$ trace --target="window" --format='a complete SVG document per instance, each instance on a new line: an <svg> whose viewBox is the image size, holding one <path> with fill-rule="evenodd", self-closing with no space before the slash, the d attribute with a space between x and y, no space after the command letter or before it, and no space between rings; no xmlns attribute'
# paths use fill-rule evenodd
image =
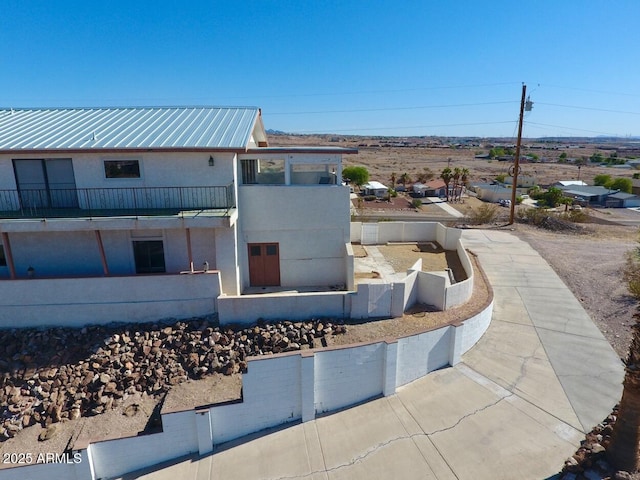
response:
<svg viewBox="0 0 640 480"><path fill-rule="evenodd" d="M162 240L147 240L145 241L133 241L134 257L136 269L136 273L166 273L163 244Z"/></svg>
<svg viewBox="0 0 640 480"><path fill-rule="evenodd" d="M257 180L256 178L258 171L258 159L241 159L242 181L243 184L256 184Z"/></svg>
<svg viewBox="0 0 640 480"><path fill-rule="evenodd" d="M2 267L7 266L7 262L3 245L0 245L0 267Z"/></svg>
<svg viewBox="0 0 640 480"><path fill-rule="evenodd" d="M253 158L244 158L239 162L242 167L242 184L247 185L258 183L257 177L260 170L260 160Z"/></svg>
<svg viewBox="0 0 640 480"><path fill-rule="evenodd" d="M106 178L140 178L140 169L138 160L105 160L104 163L105 174Z"/></svg>
<svg viewBox="0 0 640 480"><path fill-rule="evenodd" d="M318 184L325 185L333 185L338 183L338 179L336 178L337 164L328 163L324 164L320 163L297 163L292 165L291 172L291 183L294 184L314 185Z"/></svg>

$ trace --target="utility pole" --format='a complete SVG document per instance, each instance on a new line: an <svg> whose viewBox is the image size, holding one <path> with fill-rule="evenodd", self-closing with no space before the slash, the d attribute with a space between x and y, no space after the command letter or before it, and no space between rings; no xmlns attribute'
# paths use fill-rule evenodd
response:
<svg viewBox="0 0 640 480"><path fill-rule="evenodd" d="M516 199L517 181L520 167L519 166L520 155L524 113L525 109L526 85L522 84L522 94L520 110L518 133L513 169L513 177L512 190L509 221L508 225L512 225L514 223L514 219Z"/></svg>

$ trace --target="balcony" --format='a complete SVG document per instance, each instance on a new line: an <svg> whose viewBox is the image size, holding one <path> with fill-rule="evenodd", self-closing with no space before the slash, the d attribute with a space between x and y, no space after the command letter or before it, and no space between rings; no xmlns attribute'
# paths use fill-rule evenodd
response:
<svg viewBox="0 0 640 480"><path fill-rule="evenodd" d="M192 217L196 214L208 213L217 216L228 216L235 205L234 184L223 186L179 187L86 188L53 188L10 190L0 190L0 219L42 219L128 217Z"/></svg>

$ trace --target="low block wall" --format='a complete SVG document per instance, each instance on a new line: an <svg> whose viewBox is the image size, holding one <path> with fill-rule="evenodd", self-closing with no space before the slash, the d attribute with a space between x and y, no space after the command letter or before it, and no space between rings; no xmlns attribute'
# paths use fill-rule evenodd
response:
<svg viewBox="0 0 640 480"><path fill-rule="evenodd" d="M397 388L447 365L455 365L463 353L473 346L488 327L494 305L490 301L481 312L461 323L394 340L315 351L294 352L266 357L255 357L248 359L248 371L243 376L243 398L240 402L172 413L162 414L162 433L92 443L78 451L84 461L76 465L30 466L2 471L2 476L7 479L42 478L57 480L72 478L110 478L190 454L204 454L212 452L214 446L269 428L294 422L312 420L319 414L333 411L380 396L394 394Z"/></svg>
<svg viewBox="0 0 640 480"><path fill-rule="evenodd" d="M458 241L461 237L462 232L460 230L446 227L438 222L410 222L393 221L389 222L377 222L378 238L378 244L385 244L388 242L404 242L437 241L445 250L454 250ZM352 222L350 229L350 240L355 243L362 242L362 229L363 222Z"/></svg>
<svg viewBox="0 0 640 480"><path fill-rule="evenodd" d="M175 275L157 275L122 277L103 277L52 279L0 280L0 324L9 327L15 327L19 318L19 327L56 326L67 326L76 327L88 324L102 324L118 321L152 321L165 318L186 318L209 315L217 311L216 300L220 293L220 275L216 272Z"/></svg>
<svg viewBox="0 0 640 480"><path fill-rule="evenodd" d="M193 411L162 414L162 423L163 429L161 433L97 442L89 445L88 449L94 473L94 479L109 478L117 477L129 472L141 469L145 467L198 452L198 444L196 422L196 418Z"/></svg>
<svg viewBox="0 0 640 480"><path fill-rule="evenodd" d="M258 318L273 320L278 319L300 320L318 317L324 317L345 318L349 316L350 308L349 292L327 292L297 293L285 293L257 295L223 296L218 298L218 311L221 324L230 324L249 325L255 323Z"/></svg>

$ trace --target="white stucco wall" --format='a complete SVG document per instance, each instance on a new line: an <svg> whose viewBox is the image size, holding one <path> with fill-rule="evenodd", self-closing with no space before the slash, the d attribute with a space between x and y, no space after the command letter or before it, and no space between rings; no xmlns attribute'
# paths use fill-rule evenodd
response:
<svg viewBox="0 0 640 480"><path fill-rule="evenodd" d="M164 275L151 275L130 277L76 278L57 279L7 280L0 281L0 327L71 326L76 327L88 324L103 324L116 321L122 322L135 321L142 322L170 318L186 318L209 315L216 312L216 298L220 292L220 281L218 273L210 272L206 274Z"/></svg>
<svg viewBox="0 0 640 480"><path fill-rule="evenodd" d="M247 434L285 423L292 422L300 419L302 415L301 384L301 354L279 355L272 357L256 357L252 358L247 372L243 374L243 402L219 406L211 408L211 423L213 435L213 443L220 444Z"/></svg>
<svg viewBox="0 0 640 480"><path fill-rule="evenodd" d="M346 285L345 243L349 241L349 187L335 185L307 186L274 186L246 185L239 188L239 252L242 289L249 286L249 275L247 255L247 243L279 242L281 286L301 286Z"/></svg>
<svg viewBox="0 0 640 480"><path fill-rule="evenodd" d="M441 224L433 222L379 222L378 225L379 230L378 234L379 244L385 244L389 242L428 241L433 241L436 237L436 232L439 228L442 228Z"/></svg>
<svg viewBox="0 0 640 480"><path fill-rule="evenodd" d="M315 412L320 413L336 410L382 394L384 375L384 352L386 344L381 342L372 344L326 351L318 351L315 355L315 385L314 389L315 403Z"/></svg>
<svg viewBox="0 0 640 480"><path fill-rule="evenodd" d="M67 154L0 154L0 190L7 189L16 190L16 185L12 159L71 158L74 171L76 188L120 188L143 187L163 187L228 185L236 180L236 154L227 152L217 152L213 154L215 166L209 166L210 153L158 152L137 152L139 153L121 154L81 153ZM139 160L140 178L113 179L105 177L104 160L126 160ZM0 193L0 203L3 198ZM80 204L84 203L81 197Z"/></svg>
<svg viewBox="0 0 640 480"><path fill-rule="evenodd" d="M112 478L158 463L176 458L192 453L198 452L197 431L195 423L195 416L193 411L162 414L162 423L163 431L157 434L124 438L122 439L99 442L90 445L90 451L97 478Z"/></svg>
<svg viewBox="0 0 640 480"><path fill-rule="evenodd" d="M238 324L249 325L255 323L259 318L272 320L279 319L285 319L296 320L323 317L344 318L349 316L351 301L349 292L314 292L312 293L279 293L275 295L248 295L234 296L228 295L219 297L217 301L219 316L221 324Z"/></svg>
<svg viewBox="0 0 640 480"><path fill-rule="evenodd" d="M103 275L103 270L99 247L94 231L52 231L23 233L13 232L9 234L16 271L18 278L26 278L28 266L34 267L37 277ZM124 275L135 274L132 240L162 240L165 254L165 265L167 273L176 273L189 269L187 242L185 229L146 229L129 231L115 230L105 230L100 232L110 275ZM200 229L192 228L191 233L191 243L195 270L201 269L204 261L208 261L211 269L217 268L216 239L216 229ZM0 278L9 278L8 268L4 267L0 269ZM224 248L227 243L220 243ZM226 248L225 253L230 253Z"/></svg>
<svg viewBox="0 0 640 480"><path fill-rule="evenodd" d="M397 375L396 386L402 386L423 376L430 372L443 367L447 365L449 361L449 354L451 343L451 336L454 332L453 327L445 327L420 334L398 339Z"/></svg>

